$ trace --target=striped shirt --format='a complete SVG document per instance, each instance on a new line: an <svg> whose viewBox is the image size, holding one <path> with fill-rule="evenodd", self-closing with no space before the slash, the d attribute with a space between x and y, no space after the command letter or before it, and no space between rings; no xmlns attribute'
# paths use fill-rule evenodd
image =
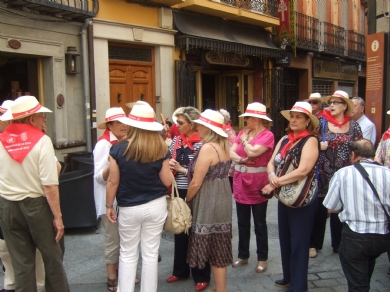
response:
<svg viewBox="0 0 390 292"><path fill-rule="evenodd" d="M339 214L340 221L347 223L351 230L358 233L386 234L390 231L387 226L387 219L383 209L380 203L369 185L357 169L353 165L342 168L336 172L330 182L330 187L323 203L326 208L337 211L342 210ZM390 169L376 164L368 163L368 160L361 160L361 164L367 172L372 183L376 189L379 196L380 200L389 214L390 212Z"/></svg>
<svg viewBox="0 0 390 292"><path fill-rule="evenodd" d="M188 189L188 183L187 176L182 173L177 172L175 176L175 181L176 179L178 189ZM194 157L197 151L201 148L202 144L202 142L197 142L193 144L194 149L191 154L187 155L188 159L188 162L192 160ZM172 152L174 148L177 139L180 139L179 142L181 142L181 137L180 136L176 136L173 140L169 148L170 153L172 158ZM180 163L180 165L188 169L188 163L184 163L184 158L183 156L179 157L176 155L176 161ZM178 150L182 148L183 148L183 146L179 146Z"/></svg>

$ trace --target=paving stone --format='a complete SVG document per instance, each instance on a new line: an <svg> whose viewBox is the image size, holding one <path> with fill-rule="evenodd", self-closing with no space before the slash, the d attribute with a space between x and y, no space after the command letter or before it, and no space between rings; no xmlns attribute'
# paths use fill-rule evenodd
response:
<svg viewBox="0 0 390 292"><path fill-rule="evenodd" d="M348 285L346 284L344 285L340 285L332 287L335 292L343 292L348 291Z"/></svg>
<svg viewBox="0 0 390 292"><path fill-rule="evenodd" d="M341 274L337 271L333 271L335 272L327 272L317 273L318 276L322 279L328 279L337 278L343 276L343 274Z"/></svg>
<svg viewBox="0 0 390 292"><path fill-rule="evenodd" d="M308 274L308 281L320 280L319 279L321 278L316 274Z"/></svg>
<svg viewBox="0 0 390 292"><path fill-rule="evenodd" d="M312 282L315 286L319 288L326 287L330 287L339 285L339 283L334 279L326 279L322 280L312 281Z"/></svg>

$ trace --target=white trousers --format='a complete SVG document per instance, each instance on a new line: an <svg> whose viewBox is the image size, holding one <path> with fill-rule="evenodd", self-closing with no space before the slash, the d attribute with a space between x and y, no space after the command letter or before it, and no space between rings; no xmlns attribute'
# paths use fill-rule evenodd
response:
<svg viewBox="0 0 390 292"><path fill-rule="evenodd" d="M118 284L118 292L133 292L139 255L139 243L141 246L142 264L141 281L141 292L153 292L157 291L158 274L158 255L161 235L167 214L167 209L166 196L161 197L145 204L132 207L119 207L118 225L119 229L120 241L119 271Z"/></svg>
<svg viewBox="0 0 390 292"><path fill-rule="evenodd" d="M5 268L4 285L4 289L9 290L15 290L15 284L14 271L13 267L7 246L5 241L0 239L0 257ZM45 273L43 261L42 256L39 250L37 248L36 253L36 273L37 291L40 292L44 291L45 283Z"/></svg>

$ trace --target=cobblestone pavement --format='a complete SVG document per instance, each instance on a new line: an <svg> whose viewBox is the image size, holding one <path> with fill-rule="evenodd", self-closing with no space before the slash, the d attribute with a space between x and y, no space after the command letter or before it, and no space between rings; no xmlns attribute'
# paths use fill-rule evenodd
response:
<svg viewBox="0 0 390 292"><path fill-rule="evenodd" d="M107 291L105 265L103 261L104 241L104 229L100 227L100 233L96 234L93 228L67 230L65 239L66 249L64 263L72 292L94 292ZM254 273L257 263L255 255L255 237L253 232L251 238L251 256L248 264L238 268L228 268L228 292L280 291L286 291L274 286L274 280L281 279L282 275L277 227L277 200L273 199L269 201L267 218L269 238L269 254L268 267L265 273L261 274ZM338 255L333 253L330 244L329 226L328 226L323 250L318 252L318 258L310 259L309 272L309 292L347 291L347 283L342 271ZM179 292L195 291L194 282L190 279L169 284L164 280L172 273L173 259L173 234L163 233L160 248L160 253L162 260L159 264L159 275L158 292L164 292L181 291ZM377 259L376 267L371 282L371 291L390 291L390 279L385 276L390 265L386 254ZM234 207L233 214L233 258L237 258L238 232ZM212 280L210 286L206 291L213 291L214 284ZM140 285L136 285L135 291L140 291ZM3 284L3 275L0 275L0 283ZM140 262L137 269L140 276Z"/></svg>

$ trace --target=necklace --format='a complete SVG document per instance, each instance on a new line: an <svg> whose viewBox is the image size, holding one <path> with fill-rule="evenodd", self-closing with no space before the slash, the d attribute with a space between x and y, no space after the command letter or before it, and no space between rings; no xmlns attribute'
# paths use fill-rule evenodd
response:
<svg viewBox="0 0 390 292"><path fill-rule="evenodd" d="M265 126L264 128L258 131L259 132L255 132L252 130L250 130L248 134L248 141L252 141L252 140L266 129Z"/></svg>

